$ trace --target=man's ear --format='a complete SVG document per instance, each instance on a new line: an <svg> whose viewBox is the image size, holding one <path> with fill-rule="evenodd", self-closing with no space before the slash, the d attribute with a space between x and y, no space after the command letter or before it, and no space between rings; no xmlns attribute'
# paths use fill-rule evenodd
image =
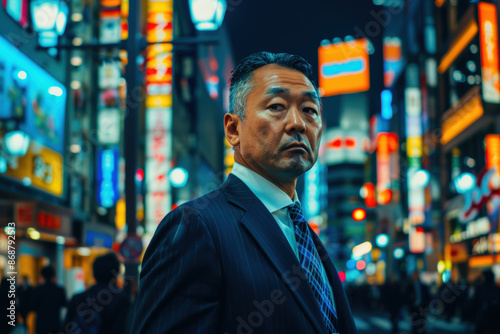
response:
<svg viewBox="0 0 500 334"><path fill-rule="evenodd" d="M239 135L241 118L238 115L229 113L226 113L224 117L224 125L225 135L229 143L234 147L235 147L239 144L240 140Z"/></svg>

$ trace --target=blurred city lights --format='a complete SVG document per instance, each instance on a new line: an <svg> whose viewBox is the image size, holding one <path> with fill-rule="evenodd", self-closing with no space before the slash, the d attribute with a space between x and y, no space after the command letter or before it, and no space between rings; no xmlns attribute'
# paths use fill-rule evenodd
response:
<svg viewBox="0 0 500 334"><path fill-rule="evenodd" d="M470 173L463 173L456 178L455 177L454 183L456 191L460 194L462 194L474 188L476 183L476 177Z"/></svg>
<svg viewBox="0 0 500 334"><path fill-rule="evenodd" d="M430 175L428 171L419 169L421 170L416 171L411 177L410 183L410 187L413 189L418 188L425 188L428 184L430 180Z"/></svg>
<svg viewBox="0 0 500 334"><path fill-rule="evenodd" d="M439 261L437 265L437 269L439 273L442 273L446 268L445 262L441 260L442 261Z"/></svg>
<svg viewBox="0 0 500 334"><path fill-rule="evenodd" d="M385 234L379 234L376 238L376 242L377 246L382 248L387 246L389 242L389 237Z"/></svg>
<svg viewBox="0 0 500 334"><path fill-rule="evenodd" d="M347 261L346 264L346 268L349 269L354 269L356 265L356 261L352 259L351 259Z"/></svg>
<svg viewBox="0 0 500 334"><path fill-rule="evenodd" d="M382 118L387 120L391 119L393 115L392 104L392 92L389 90L383 90L381 93L381 105L382 103L381 114Z"/></svg>
<svg viewBox="0 0 500 334"><path fill-rule="evenodd" d="M54 96L59 97L63 95L63 91L60 87L54 86L50 86L48 90L49 94Z"/></svg>
<svg viewBox="0 0 500 334"><path fill-rule="evenodd" d="M365 242L358 245L353 248L352 252L354 256L359 257L364 255L368 253L372 250L372 244L368 241Z"/></svg>
<svg viewBox="0 0 500 334"><path fill-rule="evenodd" d="M73 13L71 16L71 20L74 22L79 22L83 20L83 15L80 13Z"/></svg>
<svg viewBox="0 0 500 334"><path fill-rule="evenodd" d="M343 282L346 280L346 275L344 271L339 271L339 273L338 273L340 281Z"/></svg>
<svg viewBox="0 0 500 334"><path fill-rule="evenodd" d="M365 219L366 217L366 212L365 210L361 208L356 208L352 213L352 218L356 221L361 221Z"/></svg>
<svg viewBox="0 0 500 334"><path fill-rule="evenodd" d="M19 71L17 75L17 77L21 80L25 80L27 77L27 73L24 71Z"/></svg>
<svg viewBox="0 0 500 334"><path fill-rule="evenodd" d="M81 145L79 144L72 144L69 149L70 151L71 152L76 154L81 152Z"/></svg>
<svg viewBox="0 0 500 334"><path fill-rule="evenodd" d="M91 255L91 251L90 248L86 247L79 247L77 250L77 254L81 256L89 256Z"/></svg>
<svg viewBox="0 0 500 334"><path fill-rule="evenodd" d="M70 84L70 86L73 90L77 90L81 88L81 82L77 80L73 80Z"/></svg>
<svg viewBox="0 0 500 334"><path fill-rule="evenodd" d="M4 138L4 142L8 152L12 155L18 156L22 156L26 155L29 147L30 141L30 136L26 133L22 131L12 131L5 134Z"/></svg>
<svg viewBox="0 0 500 334"><path fill-rule="evenodd" d="M451 277L451 272L448 270L444 270L441 276L443 283L445 283L449 281Z"/></svg>
<svg viewBox="0 0 500 334"><path fill-rule="evenodd" d="M404 257L405 253L403 249L401 248L396 248L393 253L393 254L396 259L400 259Z"/></svg>
<svg viewBox="0 0 500 334"><path fill-rule="evenodd" d="M5 173L7 170L8 165L7 160L7 159L4 155L0 155L0 173Z"/></svg>
<svg viewBox="0 0 500 334"><path fill-rule="evenodd" d="M83 43L83 39L79 37L74 37L76 38L73 38L72 44L75 46L81 46Z"/></svg>
<svg viewBox="0 0 500 334"><path fill-rule="evenodd" d="M187 182L188 178L188 173L185 169L180 167L176 167L169 172L168 176L171 183L173 187L175 187L179 188L185 186Z"/></svg>
<svg viewBox="0 0 500 334"><path fill-rule="evenodd" d="M381 191L380 190L379 197L380 204L388 204L391 202L392 198L392 190L390 189L385 189Z"/></svg>
<svg viewBox="0 0 500 334"><path fill-rule="evenodd" d="M75 66L79 66L82 65L83 61L83 59L82 58L78 56L75 56L70 59L70 61L71 65Z"/></svg>
<svg viewBox="0 0 500 334"><path fill-rule="evenodd" d="M56 239L56 243L62 245L64 245L66 240L65 239L65 238L61 236L57 236Z"/></svg>
<svg viewBox="0 0 500 334"><path fill-rule="evenodd" d="M143 169L137 169L136 174L136 180L140 182L142 182L144 178L144 173Z"/></svg>
<svg viewBox="0 0 500 334"><path fill-rule="evenodd" d="M363 271L366 267L366 262L362 260L360 260L356 262L356 268L361 271L362 269Z"/></svg>
<svg viewBox="0 0 500 334"><path fill-rule="evenodd" d="M40 239L41 235L37 230L33 229L32 230L28 230L28 234L31 239L36 240Z"/></svg>
<svg viewBox="0 0 500 334"><path fill-rule="evenodd" d="M375 263L370 263L366 265L366 268L365 273L368 275L374 275L376 272L377 268Z"/></svg>
<svg viewBox="0 0 500 334"><path fill-rule="evenodd" d="M189 0L189 4L191 16L193 22L197 30L202 31L211 30L215 30L219 28L222 23L226 9L227 5L225 0Z"/></svg>

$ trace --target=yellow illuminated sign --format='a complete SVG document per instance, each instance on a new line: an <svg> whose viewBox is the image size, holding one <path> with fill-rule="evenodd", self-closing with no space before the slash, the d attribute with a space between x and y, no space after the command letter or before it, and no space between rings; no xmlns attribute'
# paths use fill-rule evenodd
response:
<svg viewBox="0 0 500 334"><path fill-rule="evenodd" d="M38 144L32 142L26 155L18 158L17 161L17 168L13 168L9 165L5 174L22 182L27 185L41 189L57 196L62 196L63 192L63 170L64 168L62 155L48 148L42 146L42 148L36 150L39 152L35 153L34 146Z"/></svg>
<svg viewBox="0 0 500 334"><path fill-rule="evenodd" d="M455 39L452 43L450 48L446 54L443 57L438 67L438 72L442 74L446 71L449 67L462 52L472 40L478 32L478 26L475 20L471 20L465 28Z"/></svg>
<svg viewBox="0 0 500 334"><path fill-rule="evenodd" d="M457 111L452 114L443 122L442 129L443 130L441 140L440 140L442 145L446 144L467 128L477 120L484 114L484 110L481 102L481 98L477 95L475 95L461 108Z"/></svg>
<svg viewBox="0 0 500 334"><path fill-rule="evenodd" d="M319 63L319 86L323 96L328 96L367 91L370 87L369 68L368 43L366 39L360 39L354 41L337 43L319 47L318 51Z"/></svg>

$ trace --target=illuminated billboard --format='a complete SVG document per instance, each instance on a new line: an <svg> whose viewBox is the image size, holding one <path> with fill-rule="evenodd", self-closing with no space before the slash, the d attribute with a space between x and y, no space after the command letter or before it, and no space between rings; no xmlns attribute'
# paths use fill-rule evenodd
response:
<svg viewBox="0 0 500 334"><path fill-rule="evenodd" d="M498 34L497 13L496 4L481 2L478 5L481 58L482 80L482 94L484 101L491 103L500 103L500 81L498 47Z"/></svg>
<svg viewBox="0 0 500 334"><path fill-rule="evenodd" d="M29 134L32 140L59 153L63 153L64 139L64 127L66 100L66 88L58 81L34 62L28 57L4 38L0 36L0 85L0 119L15 119L19 121L21 130Z"/></svg>
<svg viewBox="0 0 500 334"><path fill-rule="evenodd" d="M167 1L149 0L147 4L147 27L146 31L147 41L155 44L148 46L146 53L146 129L147 133L146 142L146 209L145 220L146 232L152 234L160 221L171 209L171 190L168 175L171 168L172 152L172 59L172 44L168 43L172 40L173 4L172 0Z"/></svg>
<svg viewBox="0 0 500 334"><path fill-rule="evenodd" d="M320 46L318 50L319 62L319 87L324 97L342 94L367 91L370 87L368 45L366 39L353 40L355 41L337 43L328 45Z"/></svg>

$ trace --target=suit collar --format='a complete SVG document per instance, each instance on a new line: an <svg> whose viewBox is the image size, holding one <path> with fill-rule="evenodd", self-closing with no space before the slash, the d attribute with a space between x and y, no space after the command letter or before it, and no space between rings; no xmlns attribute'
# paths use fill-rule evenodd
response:
<svg viewBox="0 0 500 334"><path fill-rule="evenodd" d="M242 181L235 176L230 174L227 180L221 187L225 194L227 201L236 205L245 211L245 213L240 222L257 243L276 270L279 276L294 296L308 317L318 333L326 333L326 327L322 319L320 310L316 300L308 284L307 279L302 273L300 264L274 218L262 203L250 190Z"/></svg>

